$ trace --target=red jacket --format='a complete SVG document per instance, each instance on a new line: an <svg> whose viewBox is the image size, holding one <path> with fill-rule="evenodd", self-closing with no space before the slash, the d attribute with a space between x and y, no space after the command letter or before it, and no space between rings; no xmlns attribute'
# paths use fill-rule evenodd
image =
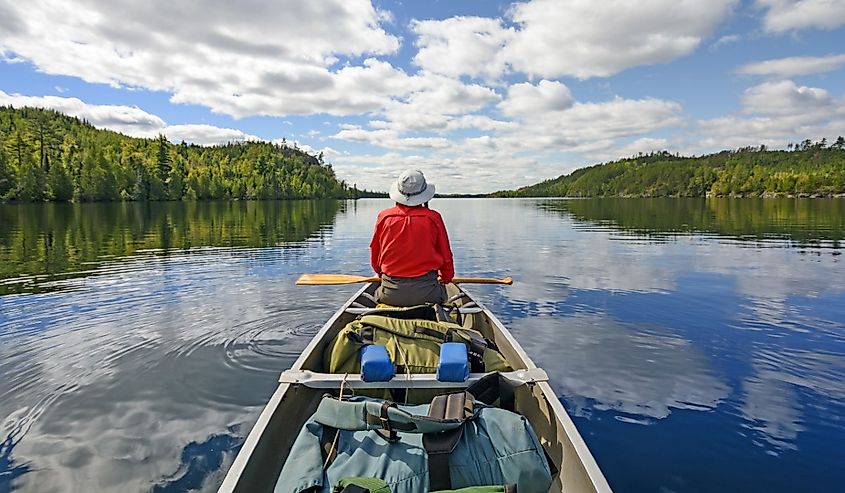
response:
<svg viewBox="0 0 845 493"><path fill-rule="evenodd" d="M378 275L386 274L392 277L418 277L437 269L444 284L450 282L454 276L453 258L445 226L440 213L422 206L411 207L399 204L380 212L377 219L373 238L370 245L372 267Z"/></svg>

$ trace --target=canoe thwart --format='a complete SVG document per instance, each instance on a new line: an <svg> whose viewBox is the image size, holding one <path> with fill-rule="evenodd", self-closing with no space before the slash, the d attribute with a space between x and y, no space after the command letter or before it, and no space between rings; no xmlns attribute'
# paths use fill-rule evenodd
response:
<svg viewBox="0 0 845 493"><path fill-rule="evenodd" d="M303 385L310 388L323 389L339 389L343 381L346 387L358 389L421 388L464 388L477 381L489 373L471 373L468 379L463 382L448 382L438 381L435 374L399 374L389 381L379 382L364 382L359 374L335 374L314 372L307 370L285 370L281 375L278 382L282 383ZM541 368L524 369L500 373L507 379L517 384L544 382L548 381L548 374Z"/></svg>

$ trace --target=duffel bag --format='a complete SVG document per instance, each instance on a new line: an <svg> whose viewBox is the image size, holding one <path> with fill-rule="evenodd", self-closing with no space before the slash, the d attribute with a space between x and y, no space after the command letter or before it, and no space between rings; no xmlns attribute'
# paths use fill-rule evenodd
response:
<svg viewBox="0 0 845 493"><path fill-rule="evenodd" d="M480 486L515 485L519 493L547 493L552 481L550 470L540 443L526 418L507 409L496 408L475 400L471 391L436 396L429 405L398 405L389 401L362 397L341 401L327 395L320 403L317 410L302 429L290 451L275 488L275 493L332 493L333 487L346 478L375 477L385 482L391 493L415 493Z"/></svg>

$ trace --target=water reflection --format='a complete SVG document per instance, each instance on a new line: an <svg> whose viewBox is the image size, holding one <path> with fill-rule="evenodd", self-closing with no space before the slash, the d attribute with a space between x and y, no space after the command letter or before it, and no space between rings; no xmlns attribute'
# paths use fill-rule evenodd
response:
<svg viewBox="0 0 845 493"><path fill-rule="evenodd" d="M715 374L706 355L690 341L665 328L657 327L627 326L600 316L576 315L564 318L552 317L534 317L518 322L520 335L530 333L531 337L524 346L528 353L534 355L538 364L557 377L551 382L561 395L568 396L567 403L577 415L588 415L591 410L616 410L618 417L638 420L667 418L672 409L712 410L729 394L729 387Z"/></svg>
<svg viewBox="0 0 845 493"><path fill-rule="evenodd" d="M823 395L824 399L812 399L813 406L821 406L826 415L835 416L838 408L845 406L845 354L794 349L783 349L763 348L753 355L754 374L743 381L744 399L742 412L749 421L749 427L759 433L759 437L777 449L797 449L795 443L799 434L815 424L805 424L804 413L808 404L802 396L808 394Z"/></svg>
<svg viewBox="0 0 845 493"><path fill-rule="evenodd" d="M345 202L331 201L269 201L263 202L182 202L97 204L28 204L0 206L0 294L35 292L53 289L49 282L58 277L76 277L88 275L104 262L134 255L146 251L155 251L166 254L172 251L208 246L227 247L264 247L302 241L331 224L337 214L345 208Z"/></svg>
<svg viewBox="0 0 845 493"><path fill-rule="evenodd" d="M153 487L152 493L167 493L188 491L202 489L203 485L215 474L219 475L226 456L236 454L242 444L243 440L237 436L223 434L211 436L201 443L192 442L185 446L181 455L181 462L180 469L162 483ZM233 434L238 432L237 426L230 430Z"/></svg>
<svg viewBox="0 0 845 493"><path fill-rule="evenodd" d="M672 198L634 199L603 198L586 200L551 200L538 202L538 206L545 210L569 214L586 225L610 226L616 229L641 235L650 234L661 236L676 234L709 233L739 240L786 239L810 246L831 246L838 249L845 234L845 200L785 199Z"/></svg>

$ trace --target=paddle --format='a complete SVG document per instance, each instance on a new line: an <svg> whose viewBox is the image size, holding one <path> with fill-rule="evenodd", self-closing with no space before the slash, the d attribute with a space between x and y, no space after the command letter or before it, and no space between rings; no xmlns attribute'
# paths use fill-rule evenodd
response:
<svg viewBox="0 0 845 493"><path fill-rule="evenodd" d="M379 282L382 280L378 277L370 277L340 274L302 274L296 281L296 285L324 285L347 284L370 282ZM502 284L511 285L514 280L510 277L506 277L502 279L488 278L454 278L451 282L456 284L463 283L486 284Z"/></svg>

